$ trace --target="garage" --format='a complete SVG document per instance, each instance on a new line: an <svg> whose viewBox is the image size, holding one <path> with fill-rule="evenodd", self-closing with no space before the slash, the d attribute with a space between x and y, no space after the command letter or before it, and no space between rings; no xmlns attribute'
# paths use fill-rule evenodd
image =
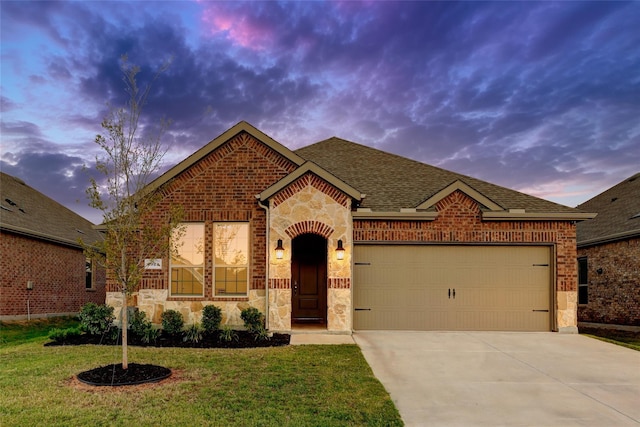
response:
<svg viewBox="0 0 640 427"><path fill-rule="evenodd" d="M369 245L362 244L354 246L354 330L450 330L525 331L550 331L552 322L552 305L551 288L553 268L550 246L427 245Z"/></svg>

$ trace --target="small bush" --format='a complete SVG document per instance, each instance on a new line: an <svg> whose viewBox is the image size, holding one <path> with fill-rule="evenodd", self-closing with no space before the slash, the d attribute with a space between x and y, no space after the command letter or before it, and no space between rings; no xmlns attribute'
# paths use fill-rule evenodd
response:
<svg viewBox="0 0 640 427"><path fill-rule="evenodd" d="M160 335L160 331L152 326L151 321L146 318L146 312L137 310L131 317L130 326L131 332L139 338L142 342L147 343L155 342Z"/></svg>
<svg viewBox="0 0 640 427"><path fill-rule="evenodd" d="M80 325L80 329L91 335L103 335L110 330L116 317L113 315L114 307L107 305L100 305L90 302L83 306L79 315Z"/></svg>
<svg viewBox="0 0 640 427"><path fill-rule="evenodd" d="M205 332L209 334L212 334L219 330L222 317L222 312L220 308L214 305L208 305L203 308L202 317L202 326Z"/></svg>
<svg viewBox="0 0 640 427"><path fill-rule="evenodd" d="M161 318L162 324L162 328L167 334L172 335L177 335L181 333L183 329L184 325L184 321L183 317L181 313L175 310L167 310L162 313Z"/></svg>
<svg viewBox="0 0 640 427"><path fill-rule="evenodd" d="M219 338L220 340L225 342L229 342L233 340L238 341L239 338L237 334L230 326L226 325L222 327L222 328L219 332Z"/></svg>
<svg viewBox="0 0 640 427"><path fill-rule="evenodd" d="M257 333L260 329L264 329L264 316L256 307L251 307L243 310L242 309L241 316L244 322L244 325L249 332L253 333Z"/></svg>
<svg viewBox="0 0 640 427"><path fill-rule="evenodd" d="M266 341L270 340L271 336L267 330L263 328L258 329L260 330L254 332L254 340L259 341Z"/></svg>
<svg viewBox="0 0 640 427"><path fill-rule="evenodd" d="M184 332L184 336L183 340L186 342L196 343L200 342L203 338L204 334L204 330L200 324L196 323L190 325L186 328Z"/></svg>
<svg viewBox="0 0 640 427"><path fill-rule="evenodd" d="M69 338L80 336L82 332L78 327L73 327L65 329L55 328L51 329L48 335L49 339L55 342L62 342Z"/></svg>

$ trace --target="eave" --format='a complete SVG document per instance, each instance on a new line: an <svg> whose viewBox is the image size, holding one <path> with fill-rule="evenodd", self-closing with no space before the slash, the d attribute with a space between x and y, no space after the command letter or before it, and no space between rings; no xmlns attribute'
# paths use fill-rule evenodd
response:
<svg viewBox="0 0 640 427"><path fill-rule="evenodd" d="M582 221L592 219L596 217L597 213L569 212L563 212L559 213L549 212L538 212L491 211L482 213L482 219L486 221Z"/></svg>

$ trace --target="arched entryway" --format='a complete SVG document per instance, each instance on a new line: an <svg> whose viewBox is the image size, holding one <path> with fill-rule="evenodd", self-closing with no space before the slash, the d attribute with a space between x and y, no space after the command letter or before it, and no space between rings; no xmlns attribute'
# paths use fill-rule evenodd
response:
<svg viewBox="0 0 640 427"><path fill-rule="evenodd" d="M326 324L327 318L327 239L317 234L307 233L295 237L292 241L291 283L292 287L292 308L291 319L293 324L307 323Z"/></svg>

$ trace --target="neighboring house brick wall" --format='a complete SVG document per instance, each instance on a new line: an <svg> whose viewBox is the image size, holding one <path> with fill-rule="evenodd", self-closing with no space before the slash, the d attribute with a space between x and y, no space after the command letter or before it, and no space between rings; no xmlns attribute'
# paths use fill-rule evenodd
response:
<svg viewBox="0 0 640 427"><path fill-rule="evenodd" d="M588 257L588 304L578 306L578 321L583 322L589 322L635 326L640 326L640 238L634 238L595 246L591 246L578 249L578 257ZM598 275L598 269L602 269L602 273Z"/></svg>
<svg viewBox="0 0 640 427"><path fill-rule="evenodd" d="M6 232L0 232L0 313L0 317L7 319L16 319L25 318L29 315L33 317L44 317L78 312L85 303L90 302L104 304L105 298L104 274L94 273L94 290L87 290L85 284L85 256L80 249L55 244ZM27 290L27 281L33 281L33 290ZM27 307L27 301L29 301L29 314Z"/></svg>
<svg viewBox="0 0 640 427"><path fill-rule="evenodd" d="M463 243L530 244L545 244L554 246L556 255L556 281L555 285L557 306L557 328L575 328L577 324L576 313L577 297L576 227L571 221L482 221L482 214L478 203L460 191L456 191L436 204L438 216L435 221L354 220L354 242L422 242L459 244Z"/></svg>

